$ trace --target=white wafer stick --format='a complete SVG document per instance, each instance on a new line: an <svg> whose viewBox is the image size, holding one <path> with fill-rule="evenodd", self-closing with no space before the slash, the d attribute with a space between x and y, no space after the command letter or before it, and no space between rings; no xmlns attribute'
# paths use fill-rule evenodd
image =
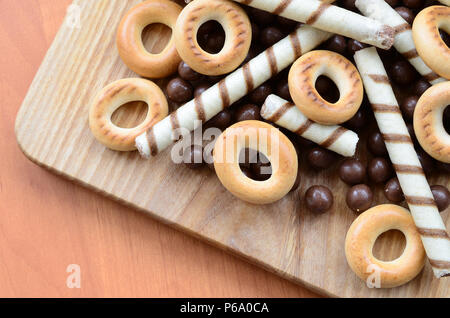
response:
<svg viewBox="0 0 450 318"><path fill-rule="evenodd" d="M265 51L215 85L210 88L193 100L189 102L155 125L145 133L136 138L136 146L142 156L148 158L150 154L154 156L179 139L180 132L184 135L198 127L199 123L207 121L224 109L241 98L291 64L302 54L311 50L329 38L332 34L304 25ZM185 131L179 131L181 127Z"/></svg>
<svg viewBox="0 0 450 318"><path fill-rule="evenodd" d="M301 136L341 155L349 157L354 156L359 138L357 134L352 131L337 125L329 126L318 124L310 120L293 104L275 95L269 95L264 104L261 111L261 115L263 118L289 130Z"/></svg>
<svg viewBox="0 0 450 318"><path fill-rule="evenodd" d="M384 49L388 49L393 45L395 32L392 28L377 21L363 16L354 12L317 0L234 0L234 1L254 7L293 20L311 25L319 29L330 32L343 35L357 40L361 42L376 46Z"/></svg>
<svg viewBox="0 0 450 318"><path fill-rule="evenodd" d="M412 34L411 26L387 3L383 0L356 0L355 4L360 11L367 17L377 20L390 26L395 30L396 34L394 40L394 46L398 52L402 54L414 67L423 77L433 85L447 80L438 75L427 66L417 52L415 46Z"/></svg>
<svg viewBox="0 0 450 318"><path fill-rule="evenodd" d="M450 238L437 208L431 191L404 121L384 67L376 49L372 47L358 51L355 55L355 60L363 81L379 127L385 141L387 149L415 223L421 236L425 250L436 277L442 277L450 274Z"/></svg>
<svg viewBox="0 0 450 318"><path fill-rule="evenodd" d="M445 5L450 6L450 0L438 0L439 2Z"/></svg>

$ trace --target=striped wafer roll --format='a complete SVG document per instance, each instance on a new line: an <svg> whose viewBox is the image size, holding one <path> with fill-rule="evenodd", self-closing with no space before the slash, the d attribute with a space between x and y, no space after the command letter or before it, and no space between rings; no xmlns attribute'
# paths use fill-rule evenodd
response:
<svg viewBox="0 0 450 318"><path fill-rule="evenodd" d="M431 191L404 121L384 67L376 49L372 47L358 51L355 55L355 60L363 81L379 127L385 141L387 149L415 223L421 236L425 250L436 277L442 277L450 274L450 238L437 208Z"/></svg>
<svg viewBox="0 0 450 318"><path fill-rule="evenodd" d="M136 146L142 156L147 157L156 155L174 142L180 139L180 132L184 135L198 127L199 123L207 121L224 109L244 96L291 64L304 53L309 51L329 38L331 34L316 29L309 26L303 25L294 32L254 58L242 67L238 69L194 99L181 107L170 115L156 124L149 130L136 138ZM180 131L182 127L184 131Z"/></svg>
<svg viewBox="0 0 450 318"><path fill-rule="evenodd" d="M305 23L319 29L349 37L357 40L361 42L376 46L384 49L388 49L393 45L395 32L392 28L377 21L363 16L354 12L317 0L234 0L234 1L300 22Z"/></svg>
<svg viewBox="0 0 450 318"><path fill-rule="evenodd" d="M438 75L427 66L417 52L414 44L411 26L387 3L383 0L356 0L355 4L362 13L368 17L379 21L393 27L396 33L394 41L394 46L398 52L402 54L425 79L433 85L446 80Z"/></svg>
<svg viewBox="0 0 450 318"><path fill-rule="evenodd" d="M310 120L293 104L275 95L270 95L266 100L261 111L261 115L263 118L289 130L305 138L318 144L323 147L333 151L344 156L350 157L354 155L359 138L357 134L352 131L340 126L336 125L331 126L318 124Z"/></svg>
<svg viewBox="0 0 450 318"><path fill-rule="evenodd" d="M450 0L438 0L439 2L445 5L450 6Z"/></svg>

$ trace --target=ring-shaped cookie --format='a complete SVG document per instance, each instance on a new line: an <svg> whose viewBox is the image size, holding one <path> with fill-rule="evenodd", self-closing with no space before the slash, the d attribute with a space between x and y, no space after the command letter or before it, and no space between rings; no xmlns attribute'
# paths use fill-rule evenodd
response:
<svg viewBox="0 0 450 318"><path fill-rule="evenodd" d="M316 50L308 53L300 57L293 65L290 70L288 79L290 92L294 102L301 111L311 120L324 125L331 125L340 124L349 120L355 115L361 105L363 98L363 86L361 78L355 66L347 59L341 55L330 51L320 50ZM333 80L340 92L340 99L335 103L331 103L324 99L317 91L315 87L316 79L322 75L326 76Z"/></svg>
<svg viewBox="0 0 450 318"><path fill-rule="evenodd" d="M375 206L357 217L348 230L345 242L345 252L348 264L358 277L367 282L368 278L373 278L376 284L378 277L381 288L390 288L402 285L408 282L418 275L425 263L425 253L419 233L409 212L405 209L399 206L390 204ZM394 260L390 261L382 261L374 257L372 250L377 238L383 233L390 230L398 230L402 232L406 239L406 245L401 256Z"/></svg>
<svg viewBox="0 0 450 318"><path fill-rule="evenodd" d="M250 21L244 10L236 4L230 1L220 0L195 0L187 5L183 10L178 19L175 29L176 46L179 53L183 60L194 70L202 74L214 76L219 75L226 74L234 70L243 62L247 55L251 44L252 33ZM197 41L197 32L204 22L215 20L221 24L225 32L226 37L224 46L220 52L216 54L211 54L202 49Z"/></svg>
<svg viewBox="0 0 450 318"><path fill-rule="evenodd" d="M89 118L90 129L97 140L112 150L125 151L132 151L136 149L135 144L135 138L143 133L168 115L168 105L166 97L160 88L155 84L149 80L137 78L128 78L119 80L108 85L97 95L90 109ZM143 122L133 128L122 128L115 125L111 120L113 113L124 104L133 101L142 101L147 103L148 107L147 115Z"/></svg>
<svg viewBox="0 0 450 318"><path fill-rule="evenodd" d="M450 137L443 125L443 115L446 108L450 103L450 81L437 84L431 87L422 95L417 103L414 113L414 130L417 138L421 146L429 155L438 160L446 163L450 163Z"/></svg>
<svg viewBox="0 0 450 318"><path fill-rule="evenodd" d="M154 54L147 51L142 40L142 33L147 25L156 23L160 23L174 29L178 16L183 8L177 4L168 0L148 0L137 5L130 10L123 18L118 29L117 38L117 43L119 54L126 65L136 73L144 77L153 78L163 78L173 74L176 70L181 60L176 49L175 41L173 35L166 46L160 53Z"/></svg>
<svg viewBox="0 0 450 318"><path fill-rule="evenodd" d="M269 124L259 121L243 121L235 124L228 128L218 139L214 148L214 165L216 173L223 186L234 195L244 201L256 204L267 204L275 202L281 199L290 191L294 184L297 176L298 162L296 150L290 140L277 129ZM258 151L267 157L271 163L272 175L267 181L256 181L245 176L240 167L239 161L240 153L247 148Z"/></svg>
<svg viewBox="0 0 450 318"><path fill-rule="evenodd" d="M412 29L414 42L419 55L430 68L436 73L442 77L450 80L450 49L445 43L441 37L439 32L440 28L450 34L450 7L442 6L431 6L421 11L415 18Z"/></svg>

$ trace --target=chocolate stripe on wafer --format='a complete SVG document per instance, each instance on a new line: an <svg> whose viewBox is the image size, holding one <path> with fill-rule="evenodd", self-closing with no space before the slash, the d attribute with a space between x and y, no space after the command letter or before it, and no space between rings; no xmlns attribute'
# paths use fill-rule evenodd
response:
<svg viewBox="0 0 450 318"><path fill-rule="evenodd" d="M136 138L136 145L142 156L147 158L151 155L155 155L168 147L174 140L174 128L184 128L179 130L186 134L198 127L200 121L204 122L209 120L221 111L244 96L250 91L262 84L294 62L301 51L308 52L332 36L330 33L321 31L306 25L302 25L297 30L254 58L242 67L227 76L221 81L178 109L168 117L157 123L147 132Z"/></svg>
<svg viewBox="0 0 450 318"><path fill-rule="evenodd" d="M270 95L266 100L261 111L261 115L264 119L272 122L293 132L326 148L336 152L344 156L354 156L359 137L355 133L343 127L335 125L331 126L321 125L310 120L293 104L275 95Z"/></svg>
<svg viewBox="0 0 450 318"><path fill-rule="evenodd" d="M385 49L389 49L392 45L394 41L395 30L389 26L381 23L373 19L368 18L349 10L317 0L271 0L264 1L234 0L234 1L248 5L258 9L273 13L292 20L314 26L318 29L342 35L370 45Z"/></svg>
<svg viewBox="0 0 450 318"><path fill-rule="evenodd" d="M375 19L392 27L395 31L394 46L398 52L402 54L425 79L433 85L445 81L445 80L433 72L424 62L417 53L412 34L411 25L398 14L396 10L383 0L356 0L355 5L367 17Z"/></svg>
<svg viewBox="0 0 450 318"><path fill-rule="evenodd" d="M373 110L377 112L392 113L401 113L401 112L398 106L381 104L371 104Z"/></svg>
<svg viewBox="0 0 450 318"><path fill-rule="evenodd" d="M385 112L386 107L374 106L373 110L380 130L386 143L388 152L392 162L409 208L420 235L435 276L440 277L450 274L450 241L443 221L439 213L430 188L413 145L401 113L395 112ZM354 58L362 78L369 101L375 105L390 105L398 108L398 103L391 86L373 80L379 76L387 76L385 69L376 49L372 47L356 52ZM366 0L370 3L374 0Z"/></svg>

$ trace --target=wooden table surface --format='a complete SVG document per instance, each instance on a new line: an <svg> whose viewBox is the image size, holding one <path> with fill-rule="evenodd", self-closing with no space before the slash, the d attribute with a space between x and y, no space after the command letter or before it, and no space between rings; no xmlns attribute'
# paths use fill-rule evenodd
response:
<svg viewBox="0 0 450 318"><path fill-rule="evenodd" d="M15 117L30 84L65 15L66 9L72 0L0 0L0 95L2 99L0 106L0 203L0 297L317 297L313 293L237 258L177 231L146 216L52 174L28 161L18 148L14 132ZM81 288L68 288L66 281L69 274L66 268L71 264L78 264L81 270Z"/></svg>

